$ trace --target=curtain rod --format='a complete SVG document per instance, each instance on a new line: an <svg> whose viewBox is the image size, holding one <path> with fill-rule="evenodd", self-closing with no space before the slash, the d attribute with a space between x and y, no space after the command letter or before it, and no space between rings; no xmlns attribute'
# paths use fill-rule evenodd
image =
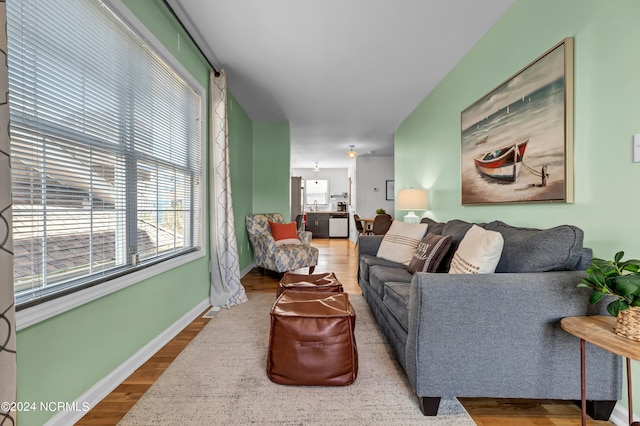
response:
<svg viewBox="0 0 640 426"><path fill-rule="evenodd" d="M220 77L220 72L215 68L208 58L204 53L198 44L194 39L188 30L180 19L177 15L174 10L168 2L168 0L163 0L164 5L166 6L180 25L187 35L210 66L214 72L216 77Z"/></svg>

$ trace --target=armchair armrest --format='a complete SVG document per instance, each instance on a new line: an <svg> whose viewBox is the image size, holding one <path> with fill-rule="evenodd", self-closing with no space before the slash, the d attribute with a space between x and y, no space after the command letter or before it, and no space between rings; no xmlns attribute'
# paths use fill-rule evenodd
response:
<svg viewBox="0 0 640 426"><path fill-rule="evenodd" d="M298 231L298 236L302 242L303 246L309 246L311 245L312 237L312 232L308 231Z"/></svg>
<svg viewBox="0 0 640 426"><path fill-rule="evenodd" d="M407 374L419 396L468 396L575 399L580 397L579 368L579 341L560 328L560 319L567 316L606 315L606 300L591 306L588 289L575 287L585 273L580 271L556 271L539 273L507 273L466 275L431 273L416 273L411 284L406 365ZM589 347L587 355L593 368L588 368L587 393L595 400L609 400L620 397L621 365L619 359L596 347Z"/></svg>

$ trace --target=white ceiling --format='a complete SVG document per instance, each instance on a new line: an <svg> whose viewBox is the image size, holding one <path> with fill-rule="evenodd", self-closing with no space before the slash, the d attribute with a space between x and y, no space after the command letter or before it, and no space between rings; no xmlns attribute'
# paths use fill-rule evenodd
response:
<svg viewBox="0 0 640 426"><path fill-rule="evenodd" d="M352 143L359 155L393 155L393 131L472 47L515 0L193 0L168 0L170 4L213 65L226 70L229 89L253 121L289 122L291 135L291 168L312 167L317 160L321 168L348 167L350 160L344 156Z"/></svg>

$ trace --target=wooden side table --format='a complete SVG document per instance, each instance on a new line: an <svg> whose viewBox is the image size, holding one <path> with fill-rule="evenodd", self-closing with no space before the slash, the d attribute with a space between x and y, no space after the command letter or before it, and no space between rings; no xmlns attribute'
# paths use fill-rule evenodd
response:
<svg viewBox="0 0 640 426"><path fill-rule="evenodd" d="M617 335L613 332L616 321L616 317L606 316L579 316L575 317L566 317L561 320L561 326L564 330L580 339L581 373L581 399L582 425L586 426L586 383L585 360L585 340L603 349L626 358L627 381L629 416L629 424L633 426L640 426L640 422L633 422L633 412L631 378L630 363L630 359L640 360L640 343Z"/></svg>

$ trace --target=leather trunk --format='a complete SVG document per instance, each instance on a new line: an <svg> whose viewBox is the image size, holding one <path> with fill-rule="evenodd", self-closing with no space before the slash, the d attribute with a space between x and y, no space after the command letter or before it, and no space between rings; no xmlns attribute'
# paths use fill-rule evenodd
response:
<svg viewBox="0 0 640 426"><path fill-rule="evenodd" d="M277 291L277 296L280 296L284 290L330 292L339 293L343 292L343 288L334 273L302 274L291 273L286 272L279 283Z"/></svg>
<svg viewBox="0 0 640 426"><path fill-rule="evenodd" d="M271 381L279 384L290 385L325 386L340 386L352 384L357 377L358 359L356 343L354 333L356 315L346 293L330 293L293 291L285 291L276 301L271 310L271 324L267 363L267 374Z"/></svg>

